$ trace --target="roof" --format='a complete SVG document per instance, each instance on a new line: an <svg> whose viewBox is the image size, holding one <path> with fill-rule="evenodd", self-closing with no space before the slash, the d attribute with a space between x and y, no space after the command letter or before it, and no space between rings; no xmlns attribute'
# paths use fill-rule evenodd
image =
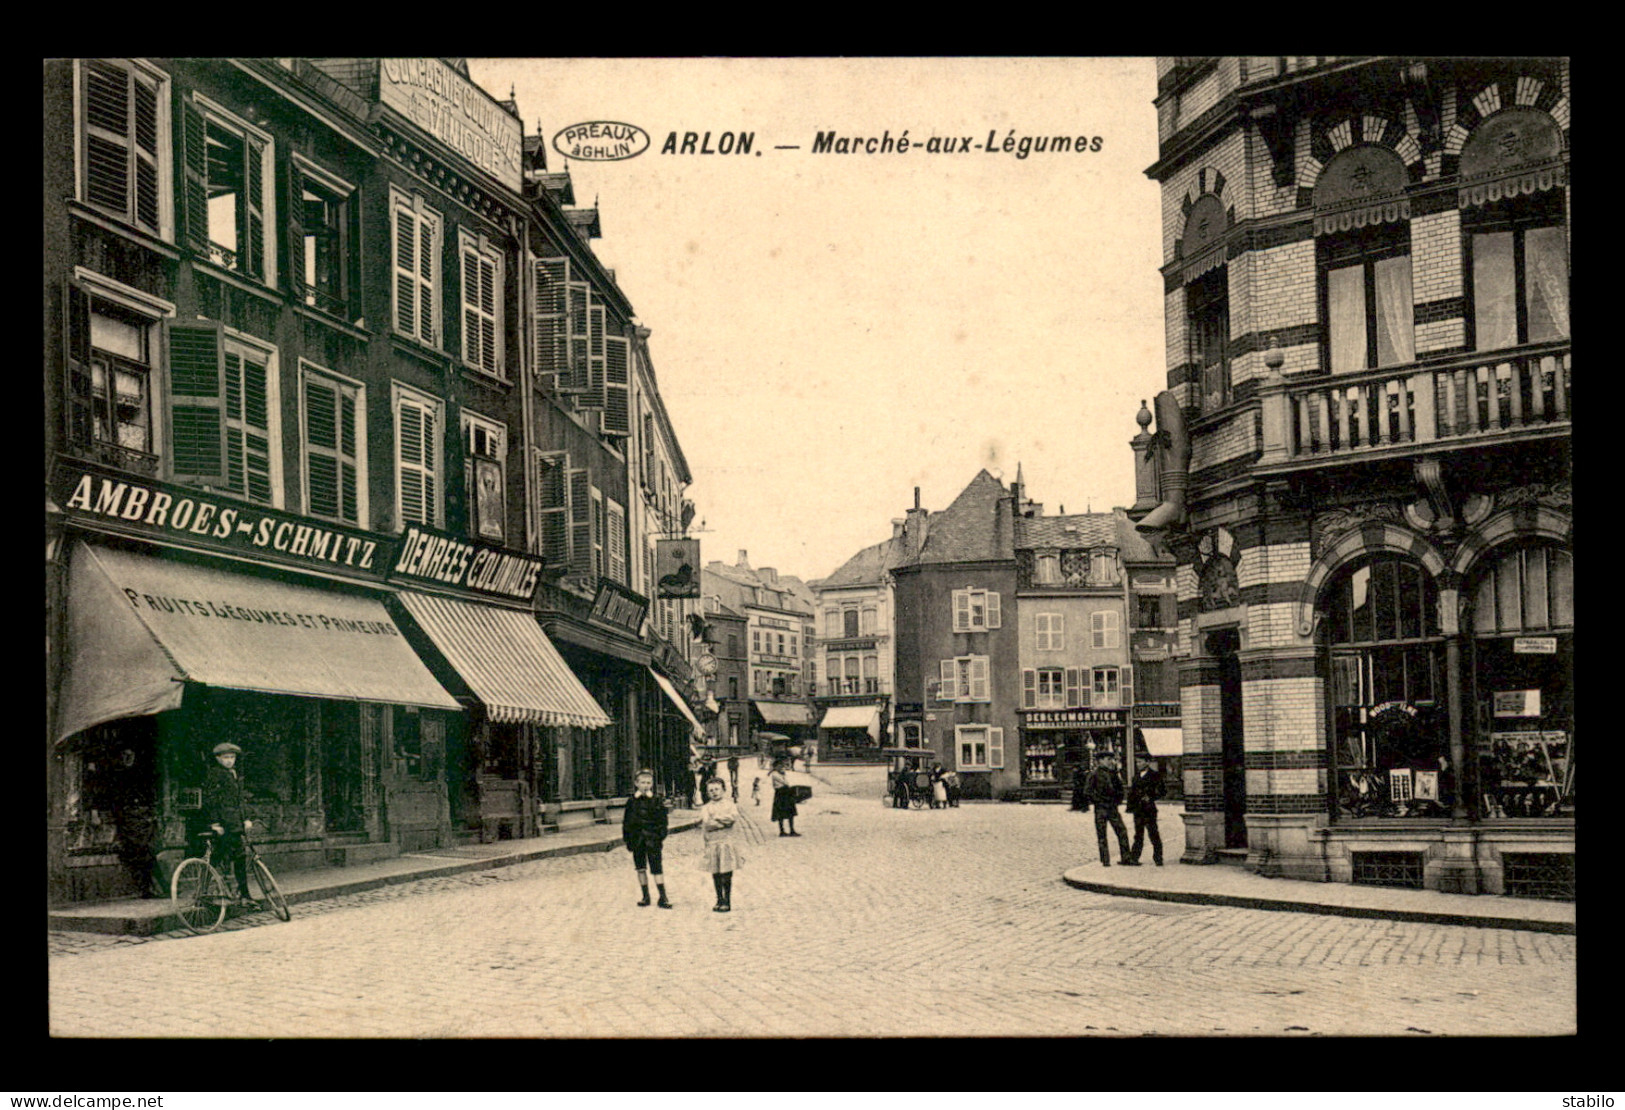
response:
<svg viewBox="0 0 1625 1110"><path fill-rule="evenodd" d="M929 533L915 563L929 564L1012 559L1014 553L1010 537L1000 535L998 503L1010 495L1004 486L983 468L945 510L930 514Z"/></svg>
<svg viewBox="0 0 1625 1110"><path fill-rule="evenodd" d="M900 554L900 546L893 538L863 549L851 557L829 576L817 583L818 589L829 589L880 582Z"/></svg>
<svg viewBox="0 0 1625 1110"><path fill-rule="evenodd" d="M1023 549L1049 548L1073 550L1107 547L1116 548L1125 562L1167 562L1170 558L1158 554L1120 507L1108 513L1072 514L1052 517L1022 518L1017 520L1015 547Z"/></svg>

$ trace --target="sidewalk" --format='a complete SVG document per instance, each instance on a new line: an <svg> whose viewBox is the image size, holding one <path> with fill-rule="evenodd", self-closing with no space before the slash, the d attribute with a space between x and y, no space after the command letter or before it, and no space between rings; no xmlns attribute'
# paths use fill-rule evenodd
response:
<svg viewBox="0 0 1625 1110"><path fill-rule="evenodd" d="M622 845L619 822L575 828L534 838L446 847L348 867L301 870L278 873L277 882L291 905L408 882L588 852L614 851ZM169 899L129 899L54 907L48 911L48 929L147 936L176 927ZM673 834L698 827L698 810L683 809L671 812L670 830Z"/></svg>
<svg viewBox="0 0 1625 1110"><path fill-rule="evenodd" d="M1166 866L1154 866L1149 845L1145 846L1140 867L1121 867L1117 862L1117 846L1110 832L1112 866L1103 869L1095 858L1065 871L1062 877L1069 886L1090 892L1155 900L1256 909L1523 930L1574 935L1576 912L1575 903L1485 895L1468 895L1333 882L1326 883L1264 877L1233 864L1189 865L1178 862L1184 850L1182 806L1162 806L1158 824L1164 840ZM1088 823L1087 844L1093 857L1094 841L1092 815L1080 815Z"/></svg>

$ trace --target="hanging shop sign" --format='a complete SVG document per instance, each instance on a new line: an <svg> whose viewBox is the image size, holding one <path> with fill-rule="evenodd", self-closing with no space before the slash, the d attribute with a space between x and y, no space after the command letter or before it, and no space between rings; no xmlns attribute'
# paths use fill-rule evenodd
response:
<svg viewBox="0 0 1625 1110"><path fill-rule="evenodd" d="M1497 691L1493 695L1493 715L1497 718L1523 718L1530 717L1537 718L1541 716L1541 692L1538 688L1529 690Z"/></svg>
<svg viewBox="0 0 1625 1110"><path fill-rule="evenodd" d="M1024 726L1030 729L1068 729L1098 727L1122 728L1126 723L1127 711L1103 709L1073 709L1057 711L1027 711L1022 718Z"/></svg>
<svg viewBox="0 0 1625 1110"><path fill-rule="evenodd" d="M531 602L544 563L540 558L523 553L472 541L419 526L412 526L402 535L397 557L390 569L391 581L425 582L464 589L481 594Z"/></svg>
<svg viewBox="0 0 1625 1110"><path fill-rule="evenodd" d="M600 578L590 615L593 621L637 635L640 631L648 606L648 600L608 579Z"/></svg>
<svg viewBox="0 0 1625 1110"><path fill-rule="evenodd" d="M662 599L677 598L698 598L700 594L700 544L697 538L657 539L655 550L655 572L657 579L657 596Z"/></svg>
<svg viewBox="0 0 1625 1110"><path fill-rule="evenodd" d="M102 530L216 551L373 580L384 578L393 549L393 539L252 504L204 490L132 478L125 472L109 471L71 459L57 460L52 495L66 516Z"/></svg>
<svg viewBox="0 0 1625 1110"><path fill-rule="evenodd" d="M479 87L436 58L384 59L380 63L379 99L516 193L522 187L522 123Z"/></svg>
<svg viewBox="0 0 1625 1110"><path fill-rule="evenodd" d="M1515 654L1546 654L1550 655L1556 653L1557 642L1555 637L1516 637L1513 642L1513 650Z"/></svg>

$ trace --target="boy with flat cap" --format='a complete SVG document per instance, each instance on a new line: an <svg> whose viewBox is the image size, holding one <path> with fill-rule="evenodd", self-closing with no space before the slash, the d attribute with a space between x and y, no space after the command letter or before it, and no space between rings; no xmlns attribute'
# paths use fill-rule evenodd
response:
<svg viewBox="0 0 1625 1110"><path fill-rule="evenodd" d="M235 877L239 900L248 901L246 858L243 849L243 833L252 826L244 815L244 796L242 784L235 766L242 749L234 743L222 742L213 747L215 764L208 769L203 782L200 820L204 826L215 833L217 838L217 860L223 873L229 870Z"/></svg>

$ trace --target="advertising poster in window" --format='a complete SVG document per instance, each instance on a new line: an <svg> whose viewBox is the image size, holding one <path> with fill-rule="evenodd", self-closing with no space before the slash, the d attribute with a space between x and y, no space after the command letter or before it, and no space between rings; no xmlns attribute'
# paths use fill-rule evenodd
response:
<svg viewBox="0 0 1625 1110"><path fill-rule="evenodd" d="M502 466L498 460L477 457L474 461L474 498L478 532L481 537L503 541L505 528L505 505Z"/></svg>

